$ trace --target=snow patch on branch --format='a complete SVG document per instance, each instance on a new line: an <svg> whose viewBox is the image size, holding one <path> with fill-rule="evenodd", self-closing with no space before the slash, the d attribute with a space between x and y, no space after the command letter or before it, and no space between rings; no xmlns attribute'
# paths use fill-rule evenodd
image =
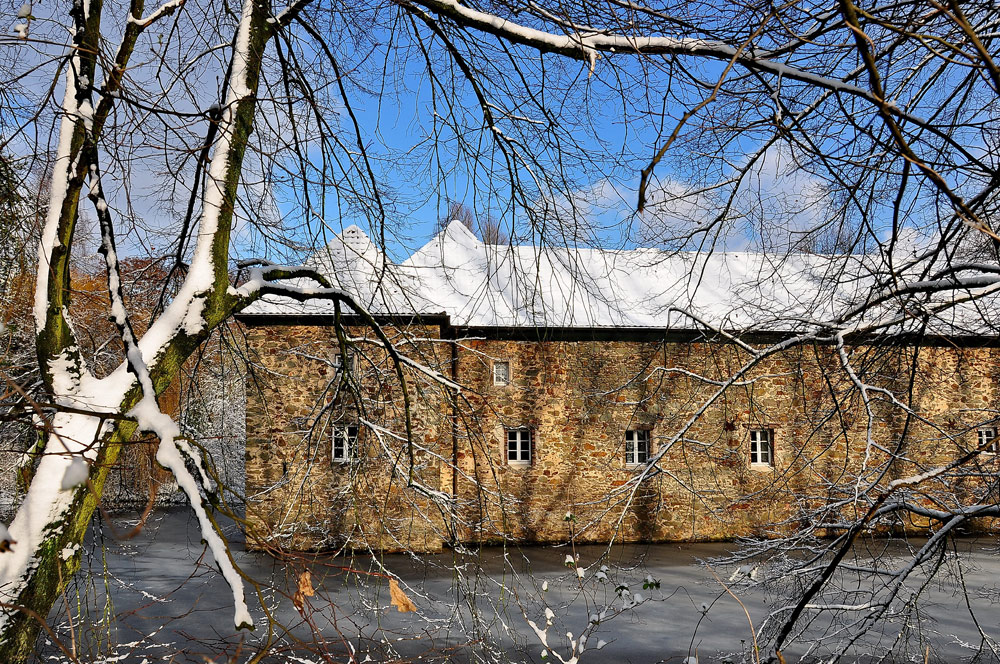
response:
<svg viewBox="0 0 1000 664"><path fill-rule="evenodd" d="M128 22L136 24L143 28L147 27L160 18L173 12L180 7L184 5L185 0L170 0L155 10L155 11L145 18L138 17L132 14L128 15Z"/></svg>
<svg viewBox="0 0 1000 664"><path fill-rule="evenodd" d="M135 417L141 429L155 433L161 439L155 460L173 473L178 484L186 494L199 522L202 535L233 595L235 606L234 623L237 629L253 627L254 623L246 603L242 580L229 556L227 545L215 529L209 518L201 492L208 489L210 482L201 464L199 456L185 441L179 440L180 430L172 418L162 412L151 395L147 395L129 412L129 416ZM197 479L188 468L187 461L192 462L200 474Z"/></svg>
<svg viewBox="0 0 1000 664"><path fill-rule="evenodd" d="M557 52L577 57L587 63L591 74L594 70L598 53L621 54L680 54L705 57L720 61L735 61L748 68L803 82L832 92L860 97L900 118L926 125L927 121L912 116L891 102L887 103L864 88L840 79L821 75L778 61L776 50L738 47L721 41L711 39L597 32L592 28L575 25L547 16L548 20L555 20L565 32L557 33L536 29L496 15L474 9L457 0L415 0L416 4L450 17L462 24L543 51ZM798 39L807 40L808 36L802 35ZM499 133L495 127L490 128Z"/></svg>
<svg viewBox="0 0 1000 664"><path fill-rule="evenodd" d="M48 361L48 370L52 378L52 389L54 394L58 396L75 394L79 389L81 380L81 375L79 363L79 351L75 347L65 349L55 358Z"/></svg>
<svg viewBox="0 0 1000 664"><path fill-rule="evenodd" d="M525 26L489 13L478 11L455 0L431 0L419 3L434 9L454 15L491 32L505 34L527 43L536 43L557 51L581 51L589 63L596 56L595 50L634 52L655 49L686 50L695 51L708 47L732 57L737 51L728 45L695 38L651 37L577 33L565 35L557 35Z"/></svg>
<svg viewBox="0 0 1000 664"><path fill-rule="evenodd" d="M206 301L206 297L196 297L191 301L190 305L186 311L183 321L183 331L190 336L198 335L205 327L204 312Z"/></svg>
<svg viewBox="0 0 1000 664"><path fill-rule="evenodd" d="M60 125L59 139L53 164L49 203L44 227L40 237L34 306L36 332L40 332L44 329L47 317L49 265L50 257L54 249L60 245L57 235L63 207L69 186L70 173L75 171L80 156L72 156L72 142L75 125L75 118L78 112L76 71L80 68L79 56L74 56L66 70L65 90Z"/></svg>
<svg viewBox="0 0 1000 664"><path fill-rule="evenodd" d="M160 440L156 457L159 463L170 470L185 493L198 519L202 534L219 568L232 591L235 605L234 621L237 628L254 626L246 604L242 582L228 554L226 545L208 517L202 492L211 490L212 484L201 463L200 455L190 447L186 441L180 440L180 428L170 416L162 412L156 400L155 388L143 354L135 342L120 291L120 277L117 258L110 227L110 220L104 212L101 221L103 238L102 249L107 262L110 292L116 322L126 347L128 370L135 376L142 390L140 402L127 414L135 418L141 430L154 433ZM197 334L203 323L202 313L205 303L205 297L193 299L184 319L183 330L189 334ZM104 200L98 183L94 196ZM189 461L198 474L197 479L188 467Z"/></svg>
<svg viewBox="0 0 1000 664"><path fill-rule="evenodd" d="M302 7L307 4L311 0L299 0L296 2L292 2L280 12L276 15L268 20L269 23L279 25L286 25L294 15L301 11Z"/></svg>
<svg viewBox="0 0 1000 664"><path fill-rule="evenodd" d="M457 393L461 393L463 389L461 385L453 381L440 372L402 353L398 353L400 363L422 374L443 386ZM370 344L388 350L388 345L383 340L360 337L348 337L347 340L350 344L357 345L364 343Z"/></svg>
<svg viewBox="0 0 1000 664"><path fill-rule="evenodd" d="M90 467L82 457L78 456L73 456L63 475L60 488L65 491L73 489L87 481L90 471Z"/></svg>

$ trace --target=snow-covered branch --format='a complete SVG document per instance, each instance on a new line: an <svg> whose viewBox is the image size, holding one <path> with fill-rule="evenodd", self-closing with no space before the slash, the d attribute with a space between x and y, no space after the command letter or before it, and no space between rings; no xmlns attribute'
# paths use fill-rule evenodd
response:
<svg viewBox="0 0 1000 664"><path fill-rule="evenodd" d="M160 19L173 13L185 4L186 0L169 0L145 17L140 17L130 13L127 22L136 24L139 28L145 28Z"/></svg>
<svg viewBox="0 0 1000 664"><path fill-rule="evenodd" d="M816 88L863 98L873 103L880 102L871 92L855 84L813 73L778 61L771 57L778 54L765 49L745 49L723 42L706 39L663 36L616 34L611 31L585 31L557 34L537 29L497 15L477 10L455 0L397 0L397 4L406 7L418 5L447 17L466 27L482 31L514 43L584 61L593 69L599 56L660 55L698 56L726 62L733 61L749 69L768 73L808 84ZM897 107L893 112L908 119L909 115ZM783 54L791 48L786 44L779 52Z"/></svg>

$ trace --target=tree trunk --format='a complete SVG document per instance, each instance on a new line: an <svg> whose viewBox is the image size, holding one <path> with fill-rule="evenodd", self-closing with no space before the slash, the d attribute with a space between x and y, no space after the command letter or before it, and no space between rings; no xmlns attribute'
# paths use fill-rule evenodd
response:
<svg viewBox="0 0 1000 664"><path fill-rule="evenodd" d="M80 547L97 505L110 469L121 451L122 442L130 438L137 426L133 421L121 420L102 445L88 482L77 487L72 493L71 502L60 518L51 521L45 536L34 557L34 565L17 597L4 608L8 618L0 628L0 662L26 662L32 654L41 625L40 620L45 620L55 602L79 568L82 548ZM95 418L76 414L75 418L91 420Z"/></svg>
<svg viewBox="0 0 1000 664"><path fill-rule="evenodd" d="M99 107L97 121L89 129L81 119L81 103L89 109L89 83L78 87L79 75L93 80L99 40L101 2L73 5L76 49L69 68L59 155L53 174L53 202L41 241L35 309L39 365L54 402L122 415L166 388L186 359L239 304L229 291L228 261L231 223L243 158L253 126L263 51L274 30L291 20L306 2L273 21L269 0L246 0L233 50L232 70L209 170L208 188L189 274L166 311L146 332L156 341L146 346L126 343L131 362L102 380L90 375L80 355L68 318L69 260L81 189L88 176L94 193L100 125L108 110ZM103 431L106 417L58 412L52 419L45 448L28 492L10 527L14 550L0 556L0 662L25 662L31 655L42 623L80 564L80 547L101 496L109 470L138 426L136 421L117 419L110 431ZM202 523L204 537L220 546L212 551L249 623L238 576L218 549L224 544L208 524ZM86 459L91 467L89 483L63 491L60 485L71 458ZM129 21L122 49L129 53L139 30L149 23ZM203 323L195 333L187 330L192 310ZM171 458L174 474L186 472L176 453ZM186 490L192 501L200 500L190 481ZM133 17L141 14L141 1L131 7ZM110 224L102 225L102 234L113 233ZM109 262L109 274L118 268Z"/></svg>

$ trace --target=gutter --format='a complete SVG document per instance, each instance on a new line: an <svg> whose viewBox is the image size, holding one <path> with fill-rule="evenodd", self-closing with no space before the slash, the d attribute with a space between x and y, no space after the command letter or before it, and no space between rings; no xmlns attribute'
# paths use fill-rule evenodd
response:
<svg viewBox="0 0 1000 664"><path fill-rule="evenodd" d="M451 418L452 466L452 485L451 489L452 499L452 523L451 530L455 539L459 540L457 530L459 520L457 514L458 482L458 458L459 454L458 435L458 394L451 392ZM458 348L453 329L449 325L447 329L447 336L451 338L450 351L451 360L450 377L453 383L458 384ZM441 330L444 332L444 325Z"/></svg>

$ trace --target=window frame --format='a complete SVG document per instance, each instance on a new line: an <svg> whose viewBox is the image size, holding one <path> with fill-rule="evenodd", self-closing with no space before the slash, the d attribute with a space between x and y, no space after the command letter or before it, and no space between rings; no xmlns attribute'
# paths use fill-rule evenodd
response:
<svg viewBox="0 0 1000 664"><path fill-rule="evenodd" d="M347 464L358 461L359 456L359 436L360 428L358 424L354 423L339 423L332 425L331 433L331 462L334 464ZM338 447L342 448L341 454L338 457ZM338 446L342 440L343 444Z"/></svg>
<svg viewBox="0 0 1000 664"><path fill-rule="evenodd" d="M511 384L511 362L508 360L495 360L492 364L492 368L491 372L492 376L492 382L494 386L507 386ZM503 380L498 379L498 367L505 366L506 368L506 376Z"/></svg>
<svg viewBox="0 0 1000 664"><path fill-rule="evenodd" d="M648 464L652 454L651 439L651 430L647 429L628 429L625 435L625 452L624 459L627 467L640 467Z"/></svg>
<svg viewBox="0 0 1000 664"><path fill-rule="evenodd" d="M504 458L508 466L522 467L531 466L534 461L534 452L535 442L534 431L529 427L505 428L504 435ZM515 458L510 458L513 451ZM527 459L522 458L526 452Z"/></svg>
<svg viewBox="0 0 1000 664"><path fill-rule="evenodd" d="M993 426L981 427L977 429L977 447L982 453L994 455L1000 453L1000 442L997 435L997 427Z"/></svg>
<svg viewBox="0 0 1000 664"><path fill-rule="evenodd" d="M773 469L775 466L775 457L774 430L769 428L755 428L749 430L749 439L748 458L751 468L762 469ZM762 453L761 444L766 445L766 455ZM763 455L767 457L766 460L762 460Z"/></svg>
<svg viewBox="0 0 1000 664"><path fill-rule="evenodd" d="M337 375L345 371L346 366L346 373L351 374L355 372L355 363L356 361L355 354L351 348L348 348L346 353L342 353L339 347L334 354L331 363ZM346 356L346 362L343 360Z"/></svg>

